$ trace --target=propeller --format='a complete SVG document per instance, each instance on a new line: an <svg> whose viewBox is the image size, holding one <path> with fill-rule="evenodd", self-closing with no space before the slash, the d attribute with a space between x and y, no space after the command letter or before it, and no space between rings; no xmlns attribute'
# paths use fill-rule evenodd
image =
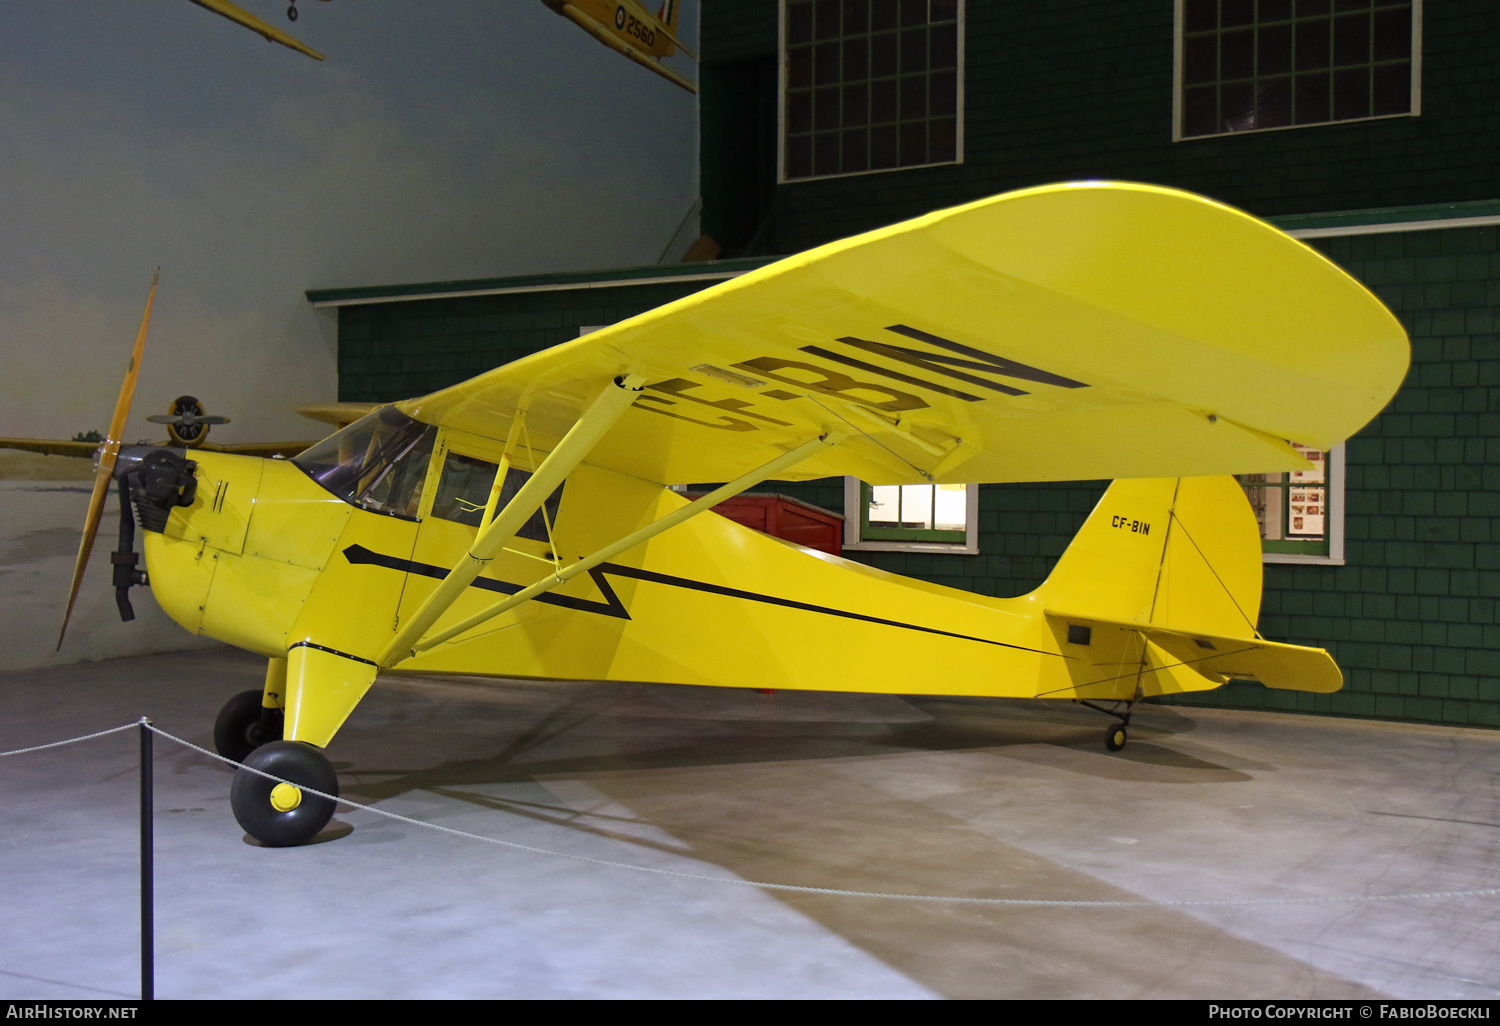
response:
<svg viewBox="0 0 1500 1026"><path fill-rule="evenodd" d="M201 402L193 396L185 395L174 400L167 414L152 415L146 418L150 423L167 424L169 437L173 445L189 448L199 445L206 439L210 426L230 423L229 417L214 415L207 415Z"/></svg>
<svg viewBox="0 0 1500 1026"><path fill-rule="evenodd" d="M159 276L159 267L153 278L131 357L105 440L100 450L97 470L71 582L69 595L57 644L60 650L97 532L121 445L121 441L138 377L142 353Z"/></svg>

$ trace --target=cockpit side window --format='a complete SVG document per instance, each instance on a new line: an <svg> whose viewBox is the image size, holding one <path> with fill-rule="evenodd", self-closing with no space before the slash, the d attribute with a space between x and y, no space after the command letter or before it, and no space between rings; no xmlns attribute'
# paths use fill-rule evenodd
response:
<svg viewBox="0 0 1500 1026"><path fill-rule="evenodd" d="M546 500L542 509L538 509L517 531L517 537L544 542L550 542L550 533L547 524L556 525L563 487L560 485ZM532 475L525 471L512 467L507 474L497 508L503 508Z"/></svg>
<svg viewBox="0 0 1500 1026"><path fill-rule="evenodd" d="M497 463L449 452L445 458L431 511L433 516L474 527L480 526L498 467Z"/></svg>
<svg viewBox="0 0 1500 1026"><path fill-rule="evenodd" d="M415 520L437 429L414 420L387 405L307 449L291 461L329 491L348 502L368 510Z"/></svg>
<svg viewBox="0 0 1500 1026"><path fill-rule="evenodd" d="M492 462L451 452L446 455L430 513L436 517L476 527L481 525L484 510L493 486L498 466ZM561 485L544 503L545 513L537 509L517 531L517 537L543 542L551 540L547 524L556 524L562 489ZM507 472L496 507L502 510L532 474L512 466Z"/></svg>

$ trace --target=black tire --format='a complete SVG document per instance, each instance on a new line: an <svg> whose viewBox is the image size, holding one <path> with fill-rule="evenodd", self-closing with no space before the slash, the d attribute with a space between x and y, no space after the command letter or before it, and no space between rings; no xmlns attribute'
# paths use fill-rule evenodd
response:
<svg viewBox="0 0 1500 1026"><path fill-rule="evenodd" d="M247 833L266 847L298 846L312 840L328 823L336 808L336 801L301 790L299 805L284 812L272 805L272 793L278 783L242 768L237 771L231 786L231 807L238 822ZM302 742L277 740L257 748L245 761L245 766L260 770L297 785L335 796L339 793L337 774L327 759L316 749Z"/></svg>
<svg viewBox="0 0 1500 1026"><path fill-rule="evenodd" d="M1110 751L1120 751L1125 747L1128 737L1126 727L1122 724L1110 727L1107 731L1105 737L1105 746Z"/></svg>
<svg viewBox="0 0 1500 1026"><path fill-rule="evenodd" d="M219 755L242 763L250 753L268 742L280 740L283 736L284 714L280 709L272 711L268 718L262 714L262 690L249 690L236 695L227 702L218 715L214 728L214 745ZM269 721L262 727L263 720Z"/></svg>

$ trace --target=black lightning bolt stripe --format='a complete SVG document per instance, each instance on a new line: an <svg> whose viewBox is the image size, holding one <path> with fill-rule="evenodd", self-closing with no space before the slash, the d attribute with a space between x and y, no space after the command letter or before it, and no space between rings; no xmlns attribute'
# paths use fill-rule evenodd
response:
<svg viewBox="0 0 1500 1026"><path fill-rule="evenodd" d="M1039 654L1067 658L1059 653L863 614L693 580L677 576L607 562L590 569L589 576L604 597L604 601L594 601L544 592L533 600L578 611L595 613L630 620L630 616L606 577L611 575L700 592L833 616ZM377 566L439 579L448 576L448 568L376 553L360 545L351 545L343 553L350 564ZM470 586L510 595L521 591L524 586L482 577L476 579Z"/></svg>
<svg viewBox="0 0 1500 1026"><path fill-rule="evenodd" d="M595 613L629 620L630 616L604 575L605 568L613 564L603 564L590 570L589 574L604 597L603 601L582 599L549 592L536 596L536 601L579 611ZM433 565L374 552L360 545L351 545L343 551L349 563L355 565L372 565L440 580L446 578L450 568ZM489 578L475 578L470 587L511 595L521 591L524 586Z"/></svg>

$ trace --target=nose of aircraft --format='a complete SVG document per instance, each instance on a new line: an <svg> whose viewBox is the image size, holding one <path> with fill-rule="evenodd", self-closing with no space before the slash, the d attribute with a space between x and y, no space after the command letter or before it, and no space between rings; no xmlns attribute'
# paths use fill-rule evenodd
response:
<svg viewBox="0 0 1500 1026"><path fill-rule="evenodd" d="M123 621L133 620L135 615L129 597L130 587L149 583L147 574L138 568L139 557L135 550L135 519L139 517L143 527L160 532L164 528L172 508L190 504L196 491L195 464L174 450L147 446L133 446L121 451L112 474L120 494L120 523L117 549L111 555L117 606Z"/></svg>

